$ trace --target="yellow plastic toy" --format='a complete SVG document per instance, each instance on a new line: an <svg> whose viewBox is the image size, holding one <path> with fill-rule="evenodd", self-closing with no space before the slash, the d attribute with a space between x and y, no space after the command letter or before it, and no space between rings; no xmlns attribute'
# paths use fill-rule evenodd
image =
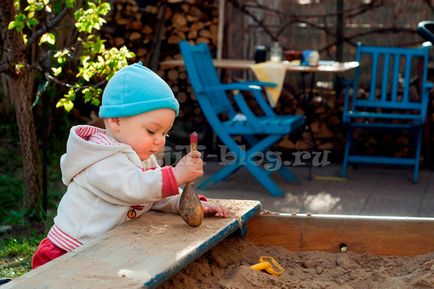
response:
<svg viewBox="0 0 434 289"><path fill-rule="evenodd" d="M285 270L273 257L267 256L260 256L259 259L259 263L256 264L251 266L251 268L258 271L263 270L275 276L280 276Z"/></svg>

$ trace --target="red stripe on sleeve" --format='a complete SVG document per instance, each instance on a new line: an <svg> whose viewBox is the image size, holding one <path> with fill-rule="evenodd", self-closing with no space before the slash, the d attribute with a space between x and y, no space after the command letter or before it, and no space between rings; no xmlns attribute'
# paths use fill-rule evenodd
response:
<svg viewBox="0 0 434 289"><path fill-rule="evenodd" d="M162 197L166 197L178 194L180 192L179 191L176 179L173 172L173 167L171 166L166 166L162 168Z"/></svg>

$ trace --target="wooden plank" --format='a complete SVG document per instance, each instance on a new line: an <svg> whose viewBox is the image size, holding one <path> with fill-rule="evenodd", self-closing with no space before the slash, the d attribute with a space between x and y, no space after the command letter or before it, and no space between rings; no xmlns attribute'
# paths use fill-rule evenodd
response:
<svg viewBox="0 0 434 289"><path fill-rule="evenodd" d="M293 251L325 251L333 253L340 252L341 246L345 244L348 251L359 253L369 253L377 255L412 256L434 252L434 218L385 217L368 216L332 215L309 215L302 214L293 216L286 214L277 214L275 215L264 215L256 217L248 223L246 239L260 246L281 246Z"/></svg>
<svg viewBox="0 0 434 289"><path fill-rule="evenodd" d="M284 61L281 63L285 65L288 72L302 72L311 73L315 72L336 73L341 73L358 67L359 63L354 61L350 62L338 62L328 61L320 62L320 65L312 67L308 66L295 65L291 64L287 61ZM253 60L231 59L214 59L214 64L216 68L235 69L250 69L251 65L255 64ZM183 59L177 60L168 60L160 62L160 66L167 68L173 67L182 66L184 65Z"/></svg>
<svg viewBox="0 0 434 289"><path fill-rule="evenodd" d="M151 211L134 220L114 229L96 240L83 246L78 249L40 267L3 286L2 289L17 288L57 288L75 288L79 289L94 288L153 288L160 284L185 267L208 250L244 225L250 219L260 211L260 205L259 201L231 200L212 200L225 205L231 209L231 217L225 219L213 217L204 219L202 225L196 228L189 227L178 215Z"/></svg>

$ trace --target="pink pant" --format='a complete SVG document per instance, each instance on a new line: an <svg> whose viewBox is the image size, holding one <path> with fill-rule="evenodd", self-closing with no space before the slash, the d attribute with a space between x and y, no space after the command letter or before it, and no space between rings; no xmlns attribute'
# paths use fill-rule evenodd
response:
<svg viewBox="0 0 434 289"><path fill-rule="evenodd" d="M40 243L37 250L36 251L32 258L32 269L34 269L56 258L61 256L66 253L66 251L58 247L47 238L44 238Z"/></svg>

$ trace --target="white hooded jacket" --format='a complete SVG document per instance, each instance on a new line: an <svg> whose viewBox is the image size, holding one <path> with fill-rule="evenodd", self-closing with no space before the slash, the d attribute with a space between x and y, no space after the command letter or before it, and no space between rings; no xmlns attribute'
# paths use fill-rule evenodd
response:
<svg viewBox="0 0 434 289"><path fill-rule="evenodd" d="M174 213L178 213L179 191L171 166L160 167L154 155L143 162L130 146L119 142L107 136L105 130L90 126L82 126L71 127L67 145L67 151L61 158L62 181L68 188L60 202L54 224L48 234L48 238L56 245L64 250L69 251L99 236L117 226L138 216L151 209Z"/></svg>

